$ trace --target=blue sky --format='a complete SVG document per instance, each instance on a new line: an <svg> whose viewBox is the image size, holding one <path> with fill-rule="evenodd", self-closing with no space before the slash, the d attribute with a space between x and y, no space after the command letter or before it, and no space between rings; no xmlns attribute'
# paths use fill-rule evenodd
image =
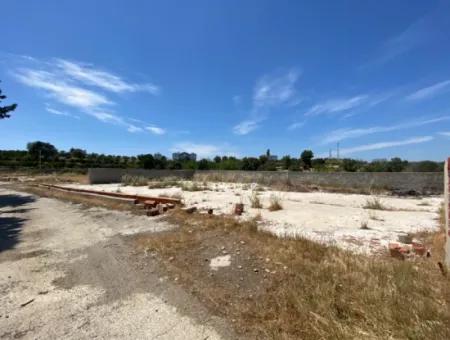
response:
<svg viewBox="0 0 450 340"><path fill-rule="evenodd" d="M0 49L0 71L1 87L11 100L20 104L12 118L0 121L0 149L24 149L28 141L41 140L51 142L60 149L80 147L92 152L133 155L160 152L169 156L173 151L197 152L201 158L220 155L258 156L270 148L273 154L298 156L303 149L310 148L319 156L325 156L340 143L341 155L364 159L400 157L412 160L428 159L441 160L450 154L450 1L184 1L102 1L42 1L7 1L2 4L2 43Z"/></svg>

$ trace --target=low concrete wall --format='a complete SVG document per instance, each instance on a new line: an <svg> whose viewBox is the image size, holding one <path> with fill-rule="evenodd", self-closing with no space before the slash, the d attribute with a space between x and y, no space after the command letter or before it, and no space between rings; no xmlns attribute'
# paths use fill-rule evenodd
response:
<svg viewBox="0 0 450 340"><path fill-rule="evenodd" d="M204 181L215 181L253 183L257 183L265 185L291 186L295 187L314 186L363 190L380 189L387 190L397 193L443 194L443 173L405 172L398 173L392 172L381 173L377 172L339 172L333 173L311 172L265 171L230 171L208 170L155 170L133 169L96 168L88 170L89 183L105 183L120 182L122 175L127 174L151 178L174 177Z"/></svg>
<svg viewBox="0 0 450 340"><path fill-rule="evenodd" d="M195 171L194 180L204 181L211 180L215 181L238 182L253 182L270 185L289 185L294 187L317 186L339 188L372 190L370 189L381 189L399 193L439 194L443 194L443 173L407 172L396 173L394 172L337 172L333 173L313 172L293 172L247 171Z"/></svg>
<svg viewBox="0 0 450 340"><path fill-rule="evenodd" d="M141 176L151 178L177 177L183 179L189 179L193 178L194 170L162 170L134 169L105 168L104 168L90 168L88 171L88 179L89 183L93 184L110 183L116 183L120 182L123 175L127 174L135 176Z"/></svg>

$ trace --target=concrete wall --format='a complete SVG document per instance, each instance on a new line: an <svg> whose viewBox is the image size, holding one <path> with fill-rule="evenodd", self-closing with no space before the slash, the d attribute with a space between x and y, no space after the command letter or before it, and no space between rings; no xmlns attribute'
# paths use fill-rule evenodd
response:
<svg viewBox="0 0 450 340"><path fill-rule="evenodd" d="M153 178L176 177L184 179L191 179L194 174L194 170L159 170L137 169L129 169L107 168L90 168L88 171L88 179L89 183L93 184L108 183L116 183L120 182L123 175L127 174L135 176L143 176L151 179Z"/></svg>
<svg viewBox="0 0 450 340"><path fill-rule="evenodd" d="M417 193L426 194L443 194L443 173L420 173L404 172L400 173L388 172L384 173L366 172L339 172L333 173L311 172L289 172L239 171L195 171L194 179L201 181L210 180L216 181L239 182L253 182L270 185L288 185L296 187L313 186L369 190L374 189L383 189L399 193L408 193L413 191Z"/></svg>
<svg viewBox="0 0 450 340"><path fill-rule="evenodd" d="M119 182L124 174L143 176L150 178L173 177L203 181L216 181L254 183L283 186L289 185L295 187L315 186L364 190L383 189L399 193L415 192L422 194L443 194L443 173L412 173L408 172L394 173L357 172L353 173L347 172L326 173L306 172L239 171L197 170L161 170L96 168L88 170L89 183L104 183Z"/></svg>

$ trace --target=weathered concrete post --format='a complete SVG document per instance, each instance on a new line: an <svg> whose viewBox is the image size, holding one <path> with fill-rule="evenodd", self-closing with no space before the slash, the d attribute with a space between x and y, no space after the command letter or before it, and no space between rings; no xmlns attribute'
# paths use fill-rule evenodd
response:
<svg viewBox="0 0 450 340"><path fill-rule="evenodd" d="M445 194L444 192L445 198L444 196L445 202L445 223L446 239L445 252L446 256L445 260L448 267L450 267L450 156L445 163L444 186Z"/></svg>

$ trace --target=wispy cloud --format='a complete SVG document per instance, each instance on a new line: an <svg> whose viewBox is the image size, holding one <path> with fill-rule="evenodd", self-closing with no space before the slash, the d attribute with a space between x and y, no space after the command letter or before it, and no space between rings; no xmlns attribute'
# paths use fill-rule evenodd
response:
<svg viewBox="0 0 450 340"><path fill-rule="evenodd" d="M151 83L141 84L127 82L117 75L103 70L96 69L92 65L60 59L56 59L56 66L60 68L66 74L71 77L88 85L96 86L115 93L130 92L137 92L142 91L150 93L154 95L159 94L160 88L156 85Z"/></svg>
<svg viewBox="0 0 450 340"><path fill-rule="evenodd" d="M411 94L406 97L407 100L420 100L427 99L446 92L450 91L450 80L446 80L424 88L418 90Z"/></svg>
<svg viewBox="0 0 450 340"><path fill-rule="evenodd" d="M413 50L431 43L441 42L442 43L448 42L448 36L443 32L447 32L449 27L448 14L450 8L448 1L440 1L438 6L428 13L412 23L399 33L393 36L383 43L377 57L361 67L365 68L369 66L382 65L387 63Z"/></svg>
<svg viewBox="0 0 450 340"><path fill-rule="evenodd" d="M24 68L18 70L14 73L17 80L28 86L40 89L45 90L50 97L60 102L61 103L81 109L86 109L95 108L100 106L114 104L108 99L102 95L93 91L69 84L67 81L50 72L40 70L22 69Z"/></svg>
<svg viewBox="0 0 450 340"><path fill-rule="evenodd" d="M302 122L295 122L288 126L288 130L290 130L290 131L298 129L304 126L307 123L304 121L300 121Z"/></svg>
<svg viewBox="0 0 450 340"><path fill-rule="evenodd" d="M47 105L46 106L46 111L55 115L61 116L70 117L78 119L80 119L81 118L77 116L69 113L68 112L55 109Z"/></svg>
<svg viewBox="0 0 450 340"><path fill-rule="evenodd" d="M242 121L242 122L233 127L233 132L238 135L245 135L251 132L259 127L259 121L255 120L245 120L247 121Z"/></svg>
<svg viewBox="0 0 450 340"><path fill-rule="evenodd" d="M369 95L360 95L347 98L340 98L328 100L313 106L305 113L305 116L315 116L323 114L328 114L340 112L347 111L362 105L363 104L368 102Z"/></svg>
<svg viewBox="0 0 450 340"><path fill-rule="evenodd" d="M379 133L387 132L411 128L417 127L440 122L450 120L450 116L443 116L439 117L430 119L420 120L413 121L400 123L395 125L383 126L376 126L364 128L347 128L337 129L327 133L321 139L321 144L333 143L347 139L356 138L372 134Z"/></svg>
<svg viewBox="0 0 450 340"><path fill-rule="evenodd" d="M162 128L155 126L146 126L145 129L156 135L164 135L166 132L166 130Z"/></svg>
<svg viewBox="0 0 450 340"><path fill-rule="evenodd" d="M415 137L404 140L396 141L387 141L370 144L361 145L349 148L340 149L340 153L343 155L346 155L365 151L369 151L382 149L408 145L414 144L418 144L427 142L433 140L433 136L423 136L421 137Z"/></svg>
<svg viewBox="0 0 450 340"><path fill-rule="evenodd" d="M286 105L290 106L298 104L300 101L295 86L301 73L293 68L287 72L280 75L266 75L260 78L256 83L253 93L250 117L233 127L233 133L240 135L245 135L255 130L261 125L260 123L267 119L272 109L279 106Z"/></svg>
<svg viewBox="0 0 450 340"><path fill-rule="evenodd" d="M125 82L121 77L105 71L98 70L81 63L71 62L61 59L55 59L49 62L40 61L36 59L20 58L21 60L30 63L25 67L18 67L12 71L13 76L22 84L43 91L48 98L56 102L78 110L103 122L123 127L132 133L145 131L143 127L130 123L128 118L116 114L113 109L117 104L101 90L115 93L145 91L154 94L159 93L159 88L151 84L137 84ZM148 131L154 134L164 134L165 130L151 125ZM45 109L53 114L66 115L63 111L52 108L47 104ZM92 87L100 88L94 90Z"/></svg>
<svg viewBox="0 0 450 340"><path fill-rule="evenodd" d="M170 150L172 152L192 152L197 154L198 158L209 158L213 157L217 155L238 156L238 154L232 150L233 148L226 144L222 145L206 144L201 144L189 142L181 142L174 145Z"/></svg>
<svg viewBox="0 0 450 340"><path fill-rule="evenodd" d="M445 137L450 137L450 131L447 131L443 132L439 132L438 134Z"/></svg>

